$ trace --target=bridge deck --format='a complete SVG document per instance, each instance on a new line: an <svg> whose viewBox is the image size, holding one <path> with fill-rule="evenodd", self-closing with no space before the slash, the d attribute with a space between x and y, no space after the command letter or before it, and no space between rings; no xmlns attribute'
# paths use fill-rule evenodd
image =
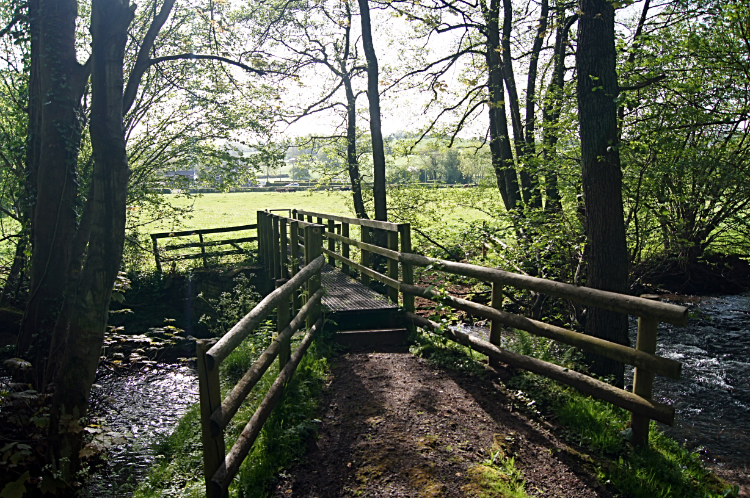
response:
<svg viewBox="0 0 750 498"><path fill-rule="evenodd" d="M322 285L326 289L326 293L322 299L322 303L330 312L369 311L380 310L387 311L396 310L398 306L390 302L388 298L378 293L330 265L326 263L321 270Z"/></svg>

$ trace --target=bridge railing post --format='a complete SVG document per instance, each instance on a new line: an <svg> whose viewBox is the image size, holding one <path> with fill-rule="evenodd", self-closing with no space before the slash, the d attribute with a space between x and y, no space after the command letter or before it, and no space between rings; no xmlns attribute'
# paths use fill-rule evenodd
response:
<svg viewBox="0 0 750 498"><path fill-rule="evenodd" d="M498 310L502 310L502 306L504 298L503 295L503 285L493 281L492 286L491 301L490 306ZM502 330L502 324L496 320L491 320L489 341L490 343L499 347L501 346ZM494 367L500 366L498 360L490 359L490 365Z"/></svg>
<svg viewBox="0 0 750 498"><path fill-rule="evenodd" d="M258 259L260 264L265 264L264 238L263 227L263 211L256 211L257 218L256 225L257 238L258 250Z"/></svg>
<svg viewBox="0 0 750 498"><path fill-rule="evenodd" d="M299 226L298 221L294 220L289 222L290 228L291 263L290 266L290 277L296 275L299 270ZM300 291L298 288L293 294L293 308L295 313L301 308Z"/></svg>
<svg viewBox="0 0 750 498"><path fill-rule="evenodd" d="M387 231L387 248L394 251L398 252L399 248L399 233L394 231ZM387 261L387 273L388 277L394 280L399 280L399 274L398 261L388 258ZM388 297L393 303L398 304L398 289L388 286L387 289Z"/></svg>
<svg viewBox="0 0 750 498"><path fill-rule="evenodd" d="M637 350L652 354L656 353L657 340L658 320L654 319L639 317L636 345ZM647 399L651 399L652 395L654 377L654 373L641 368L634 368L633 393ZM631 425L633 432L632 442L634 446L648 446L650 419L635 414L631 414ZM651 295L644 295L640 297L650 299L656 299Z"/></svg>
<svg viewBox="0 0 750 498"><path fill-rule="evenodd" d="M349 259L350 257L350 245L342 241L342 257ZM341 222L341 235L344 237L349 238L349 223ZM346 263L342 262L342 272L346 275L350 275L350 267Z"/></svg>
<svg viewBox="0 0 750 498"><path fill-rule="evenodd" d="M372 242L372 238L370 228L362 225L360 226L361 236L361 242L370 244ZM370 268L370 252L363 249L361 249L361 265L367 268ZM368 286L370 281L370 277L364 274L361 274L361 280L364 285Z"/></svg>
<svg viewBox="0 0 750 498"><path fill-rule="evenodd" d="M280 259L281 273L280 278L287 279L290 277L290 273L288 265L288 246L287 223L287 219L282 217L283 218L279 218L280 244Z"/></svg>
<svg viewBox="0 0 750 498"><path fill-rule="evenodd" d="M322 232L323 226L319 225L309 225L305 227L305 260L307 265L322 254ZM307 281L307 294L308 298L320 289L321 285L321 272L319 271ZM318 304L315 309L311 311L306 320L306 324L309 330L319 318L321 311L320 304Z"/></svg>
<svg viewBox="0 0 750 498"><path fill-rule="evenodd" d="M290 324L290 301L288 297L279 303L277 310L277 333L281 333ZM279 371L281 371L288 361L291 355L291 337L288 337L282 341L278 356L279 366ZM276 280L275 285L277 289L283 286L289 279L283 278Z"/></svg>
<svg viewBox="0 0 750 498"><path fill-rule="evenodd" d="M273 269L272 273L274 280L282 278L281 273L281 258L279 244L280 246L279 220L279 216L271 213L272 229L272 245L273 265Z"/></svg>
<svg viewBox="0 0 750 498"><path fill-rule="evenodd" d="M399 224L400 246L401 253L411 253L412 251L410 228L410 223ZM402 282L406 284L413 285L414 281L413 270L413 266L406 263L402 263ZM406 293L402 293L403 309L407 312L415 313L415 305L414 296Z"/></svg>
<svg viewBox="0 0 750 498"><path fill-rule="evenodd" d="M224 430L216 436L212 435L210 417L220 405L222 401L220 389L219 368L209 369L206 359L206 353L210 348L211 342L199 339L196 343L197 366L199 381L199 394L201 418L204 468L204 476L208 493L207 498L223 498L214 492L211 482L214 475L224 461L225 457L225 451Z"/></svg>
<svg viewBox="0 0 750 498"><path fill-rule="evenodd" d="M327 249L331 252L335 252L335 247L336 241L332 237L328 237L328 245ZM327 230L330 233L335 233L335 221L332 219L328 219ZM329 255L328 258L328 264L335 267L335 259Z"/></svg>

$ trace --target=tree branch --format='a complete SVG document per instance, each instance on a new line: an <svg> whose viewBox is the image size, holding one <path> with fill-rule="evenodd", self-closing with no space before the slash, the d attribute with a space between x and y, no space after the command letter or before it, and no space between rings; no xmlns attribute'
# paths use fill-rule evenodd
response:
<svg viewBox="0 0 750 498"><path fill-rule="evenodd" d="M137 55L136 63L130 73L123 96L123 115L127 114L136 98L137 92L139 86L143 75L150 65L149 62L149 54L153 47L155 40L164 24L169 16L176 0L165 0L160 11L154 18L149 28Z"/></svg>
<svg viewBox="0 0 750 498"><path fill-rule="evenodd" d="M220 56L185 53L186 54L181 54L159 57L154 59L150 59L147 66L151 66L165 61L182 60L215 60L237 66L247 71L262 75L266 74L265 71L248 66L240 62Z"/></svg>
<svg viewBox="0 0 750 498"><path fill-rule="evenodd" d="M660 75L650 78L631 86L619 87L619 92L631 91L640 89L651 85L652 84L666 79L666 74L660 74Z"/></svg>

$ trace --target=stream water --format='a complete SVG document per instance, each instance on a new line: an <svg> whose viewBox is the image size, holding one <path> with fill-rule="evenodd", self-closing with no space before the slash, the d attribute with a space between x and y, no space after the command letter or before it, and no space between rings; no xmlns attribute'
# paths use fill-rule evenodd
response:
<svg viewBox="0 0 750 498"><path fill-rule="evenodd" d="M97 474L89 485L90 495L100 497L121 497L130 495L135 484L144 478L155 459L153 444L173 431L178 421L190 406L198 401L197 373L193 368L185 365L159 364L120 374L107 374L97 379L94 396L105 402L98 411L104 411L104 424L108 430L127 434L126 443L114 446L108 453L109 468L103 473Z"/></svg>
<svg viewBox="0 0 750 498"><path fill-rule="evenodd" d="M695 303L677 303L689 305L691 310L688 326L683 328L660 323L657 354L683 363L682 376L679 381L657 376L654 385L655 400L676 406L675 427L661 426L668 435L692 449L700 448L703 456L717 464L741 469L750 467L750 295L696 298ZM462 331L488 339L489 329L463 325ZM631 344L635 344L637 332L637 318L630 321ZM631 367L626 372L626 384L632 383L633 371Z"/></svg>
<svg viewBox="0 0 750 498"><path fill-rule="evenodd" d="M693 306L689 326L682 328L660 324L657 354L683 362L682 378L677 381L660 377L655 378L654 393L657 400L674 405L677 413L675 427L662 427L670 436L692 448L702 447L703 456L718 464L739 468L750 466L750 295L702 298ZM111 471L96 478L91 487L94 496L128 496L129 485L142 479L154 461L153 443L173 430L177 422L190 405L197 402L197 380L195 370L185 365L165 365L161 364L120 375L105 375L97 380L97 397L106 399L105 423L112 430L130 433L127 443L113 448L110 452ZM462 326L462 331L487 338L488 330L480 327ZM631 321L631 341L635 343L637 321ZM626 384L632 380L632 369L627 374Z"/></svg>

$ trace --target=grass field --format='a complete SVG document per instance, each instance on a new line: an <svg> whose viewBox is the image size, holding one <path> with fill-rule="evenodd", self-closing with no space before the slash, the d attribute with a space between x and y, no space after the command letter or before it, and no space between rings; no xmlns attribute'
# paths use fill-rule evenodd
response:
<svg viewBox="0 0 750 498"><path fill-rule="evenodd" d="M249 224L256 223L256 211L270 209L300 209L325 213L354 216L350 192L336 192L308 191L289 193L268 193L264 192L203 194L199 197L189 198L172 194L166 195L172 205L179 207L192 207L192 212L182 222L182 228L187 229L206 228ZM452 201L451 209L441 210L439 215L443 218L437 222L460 223L467 220L490 219L483 212L464 206L458 206ZM442 189L434 191L435 202L439 204L441 199L449 202L458 195L467 191L459 190ZM165 222L156 222L148 227L149 233L180 228Z"/></svg>

